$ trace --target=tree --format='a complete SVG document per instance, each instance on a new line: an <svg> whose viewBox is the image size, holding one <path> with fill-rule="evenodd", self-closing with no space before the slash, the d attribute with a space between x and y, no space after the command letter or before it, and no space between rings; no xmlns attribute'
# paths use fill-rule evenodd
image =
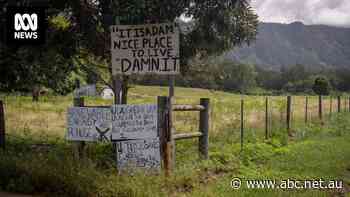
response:
<svg viewBox="0 0 350 197"><path fill-rule="evenodd" d="M110 60L110 39L109 26L115 24L135 24L150 23L173 22L181 16L184 15L191 18L192 31L188 33L184 33L180 35L181 44L180 49L182 73L186 73L189 68L188 60L196 55L203 56L207 56L211 54L218 54L234 46L249 42L256 38L258 21L257 16L252 10L246 0L107 0L103 1L95 0L64 0L60 1L51 1L50 10L64 17L69 23L69 27L64 34L65 38L74 42L66 46L72 47L75 52L64 59L68 59L74 58L74 62L81 66L82 58L79 51L83 50L95 57ZM23 2L30 4L39 0L23 0ZM104 68L111 73L111 65L109 64ZM73 66L72 69L77 66L76 64L68 64ZM92 72L94 68L87 68ZM124 86L123 90L128 90ZM126 77L122 80L127 81Z"/></svg>
<svg viewBox="0 0 350 197"><path fill-rule="evenodd" d="M82 45L97 56L101 55L109 59L109 26L116 23L123 24L136 24L149 23L172 22L183 14L192 18L193 31L187 34L182 34L180 39L181 43L180 49L182 73L186 73L189 69L188 60L196 55L205 56L212 54L218 54L236 45L239 45L245 42L249 42L255 38L258 23L257 16L253 13L246 0L174 0L170 1L158 0L114 0L110 1L99 1L99 4L94 1L90 1L71 3L74 17L77 24L81 24L79 29L81 33ZM127 91L128 78L124 77L123 90ZM123 94L123 103L126 103L126 94ZM98 41L99 45L90 41Z"/></svg>
<svg viewBox="0 0 350 197"><path fill-rule="evenodd" d="M330 91L330 88L329 83L327 79L323 77L317 77L315 81L312 89L313 89L314 92L319 95L329 95Z"/></svg>
<svg viewBox="0 0 350 197"><path fill-rule="evenodd" d="M0 90L5 91L10 91L14 90L23 91L33 91L33 100L36 100L38 90L38 86L43 86L51 88L56 92L61 94L65 94L71 91L74 86L74 81L72 73L75 69L75 67L71 58L76 52L73 26L60 11L50 6L47 12L48 19L47 41L44 45L38 46L15 46L10 43L6 43L4 39L0 40L0 71L2 76L0 80ZM29 2L31 1L1 2L0 7L6 8L8 6L20 5L24 6L31 5L35 5L38 1ZM5 19L6 9L0 9L0 17ZM0 24L0 29L6 29L6 21L2 20ZM4 38L4 32L2 32L0 37Z"/></svg>

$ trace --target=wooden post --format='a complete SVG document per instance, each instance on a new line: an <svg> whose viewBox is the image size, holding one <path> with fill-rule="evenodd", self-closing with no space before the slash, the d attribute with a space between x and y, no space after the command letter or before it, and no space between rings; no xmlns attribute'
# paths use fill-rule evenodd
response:
<svg viewBox="0 0 350 197"><path fill-rule="evenodd" d="M348 109L350 113L350 96L348 99Z"/></svg>
<svg viewBox="0 0 350 197"><path fill-rule="evenodd" d="M113 80L114 94L114 104L121 104L122 100L122 80L120 76L119 75L117 76L113 76Z"/></svg>
<svg viewBox="0 0 350 197"><path fill-rule="evenodd" d="M338 113L342 112L341 111L341 96L339 96L337 97L337 101Z"/></svg>
<svg viewBox="0 0 350 197"><path fill-rule="evenodd" d="M266 97L265 104L265 139L267 140L269 137L269 113L268 115L269 110L268 106L269 102L269 98L267 97Z"/></svg>
<svg viewBox="0 0 350 197"><path fill-rule="evenodd" d="M318 107L319 111L318 109L319 113L318 111L319 118L322 122L323 116L323 108L322 97L323 96L319 95L319 100L318 105L319 105Z"/></svg>
<svg viewBox="0 0 350 197"><path fill-rule="evenodd" d="M85 144L86 145L84 141L80 142L76 142L77 150L78 153L77 156L79 158L83 157L83 153L85 148ZM76 107L84 107L84 98L82 97L77 97L79 98L74 98L73 105Z"/></svg>
<svg viewBox="0 0 350 197"><path fill-rule="evenodd" d="M289 136L291 136L291 110L292 98L291 96L287 96L287 111L286 115L287 131Z"/></svg>
<svg viewBox="0 0 350 197"><path fill-rule="evenodd" d="M174 75L170 75L168 81L169 79L169 121L170 135L172 150L172 166L175 167L176 163L176 146L174 138L173 140L173 135L175 131L175 129L173 126L173 106L174 102L175 86L175 77Z"/></svg>
<svg viewBox="0 0 350 197"><path fill-rule="evenodd" d="M240 128L241 138L240 136L241 146L241 151L243 151L244 139L244 100L245 99L241 98L241 102L240 109L241 107L240 114L240 120L241 124Z"/></svg>
<svg viewBox="0 0 350 197"><path fill-rule="evenodd" d="M201 111L200 110L199 128L199 132L203 133L202 134L202 135L199 139L199 149L200 157L203 159L208 159L209 157L208 153L209 147L209 114L210 102L209 98L201 98L200 101L200 105L201 105L206 109Z"/></svg>
<svg viewBox="0 0 350 197"><path fill-rule="evenodd" d="M169 176L172 168L171 164L172 164L171 158L172 150L171 140L170 135L171 129L169 126L169 110L170 112L169 105L169 101L168 97L160 96L158 98L158 129L160 141L161 155L162 158L166 176Z"/></svg>
<svg viewBox="0 0 350 197"><path fill-rule="evenodd" d="M333 99L331 95L330 98L330 114L329 115L331 116L333 112Z"/></svg>
<svg viewBox="0 0 350 197"><path fill-rule="evenodd" d="M5 141L6 136L5 127L5 117L3 101L0 100L0 148L5 149L5 142L6 140Z"/></svg>
<svg viewBox="0 0 350 197"><path fill-rule="evenodd" d="M308 98L306 95L305 102L305 122L307 125L308 121Z"/></svg>

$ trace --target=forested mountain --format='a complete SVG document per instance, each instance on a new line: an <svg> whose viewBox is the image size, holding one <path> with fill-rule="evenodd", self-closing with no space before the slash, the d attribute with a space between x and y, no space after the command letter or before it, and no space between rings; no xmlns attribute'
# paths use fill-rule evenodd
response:
<svg viewBox="0 0 350 197"><path fill-rule="evenodd" d="M231 50L225 54L225 58L243 63L250 63L267 68L278 69L282 66L287 66L299 64L305 65L306 67L314 69L326 67L350 67L350 28L345 28L333 27L322 25L313 25L311 26L305 25L299 22L288 24L266 23L259 23L257 40L249 46L245 46Z"/></svg>

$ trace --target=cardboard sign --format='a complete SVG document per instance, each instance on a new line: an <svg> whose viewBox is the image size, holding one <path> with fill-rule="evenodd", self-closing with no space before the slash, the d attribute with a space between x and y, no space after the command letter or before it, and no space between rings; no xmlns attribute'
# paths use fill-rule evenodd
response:
<svg viewBox="0 0 350 197"><path fill-rule="evenodd" d="M157 105L114 105L112 108L112 140L135 139L139 139L154 138L158 137L157 124L158 115L157 110L158 109Z"/></svg>
<svg viewBox="0 0 350 197"><path fill-rule="evenodd" d="M72 107L68 109L67 120L67 132L66 136L67 140L76 141L109 141L111 137L112 126L111 121L111 108L98 108L76 107Z"/></svg>
<svg viewBox="0 0 350 197"><path fill-rule="evenodd" d="M111 26L111 38L112 72L113 75L122 74L126 75L135 74L145 74L149 73L158 74L164 74L168 75L173 74L178 74L180 70L179 36L179 27L174 23L164 23L162 24L132 25L125 25Z"/></svg>
<svg viewBox="0 0 350 197"><path fill-rule="evenodd" d="M75 98L85 96L95 96L97 95L96 86L95 84L91 85L87 85L75 90L74 92L74 96Z"/></svg>
<svg viewBox="0 0 350 197"><path fill-rule="evenodd" d="M135 169L150 169L158 171L160 170L161 161L160 156L160 147L159 138L154 139L134 140L122 141L117 143L117 165L119 172L127 171L131 171Z"/></svg>

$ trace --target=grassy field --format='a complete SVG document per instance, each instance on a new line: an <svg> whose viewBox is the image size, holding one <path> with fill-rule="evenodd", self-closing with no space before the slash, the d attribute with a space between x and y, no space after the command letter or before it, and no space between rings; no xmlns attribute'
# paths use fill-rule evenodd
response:
<svg viewBox="0 0 350 197"><path fill-rule="evenodd" d="M88 144L86 158L77 161L73 154L73 145L64 140L67 107L72 106L72 96L62 97L50 96L42 97L39 103L32 103L30 97L1 95L0 99L5 102L6 122L9 143L6 151L0 152L0 190L39 194L49 196L243 196L345 196L349 190L350 176L350 116L349 112L333 113L337 110L336 99L332 101L332 114L330 114L330 97L324 98L324 122L319 122L317 115L318 97L309 97L309 114L311 122L304 124L304 114L305 96L293 96L293 110L292 119L293 137L288 137L285 127L286 105L286 97L270 97L269 113L271 118L269 124L272 139L264 140L265 104L265 97L255 96L242 96L224 92L185 88L176 88L175 104L198 104L200 98L210 98L211 108L209 160L201 162L198 157L196 140L179 141L176 145L176 170L170 178L159 176L151 176L140 173L133 176L117 176L113 160L112 150L110 144ZM296 190L248 189L244 186L238 190L230 188L230 182L235 176L244 179L275 179L279 181L289 178L302 180L307 179L343 180L345 189L340 190ZM156 103L156 96L166 95L168 88L137 86L130 90L129 103ZM174 119L177 131L198 131L198 114L194 112L176 112ZM245 100L245 143L243 151L240 150L240 135L239 131L240 119L240 98ZM94 98L86 98L86 105L111 105L113 101ZM344 99L342 105L343 111L349 107Z"/></svg>

